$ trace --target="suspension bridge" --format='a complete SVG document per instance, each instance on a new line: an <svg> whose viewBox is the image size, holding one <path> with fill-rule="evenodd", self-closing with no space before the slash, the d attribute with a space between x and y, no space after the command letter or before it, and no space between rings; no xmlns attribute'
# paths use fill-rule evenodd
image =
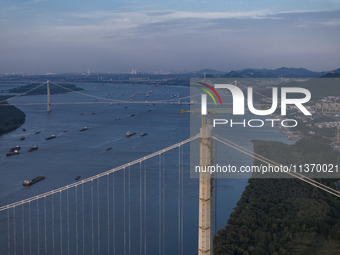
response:
<svg viewBox="0 0 340 255"><path fill-rule="evenodd" d="M279 164L247 149L218 135L213 134L209 116L203 116L200 133L180 142L135 160L93 176L47 192L0 207L1 254L128 254L167 254L167 233L169 229L176 230L177 240L177 254L184 254L184 200L183 196L185 177L188 177L189 170L183 155L185 146L198 139L200 146L200 167L209 166L217 159L213 157L212 148L213 140L225 145L245 155L274 166ZM214 175L201 172L199 180L198 202L199 206L197 249L191 253L206 254L213 254L214 212L216 187L214 183ZM177 188L177 202L176 215L170 216L166 209L166 188L167 182L166 175L170 172L177 172L177 183L171 185ZM340 197L340 193L312 179L289 171L289 175L335 196ZM177 154L178 160L176 168L168 168L165 159L167 153ZM150 175L153 175L153 185L158 186L158 194L147 194L147 185L150 181ZM47 84L47 111L51 111L49 81ZM147 103L145 102L133 102L109 99L107 103ZM179 99L148 102L169 104ZM157 212L157 216L149 220L150 210ZM157 164L148 164L151 159L158 160ZM131 183L131 175L136 176L135 183ZM175 219L175 221L168 223L167 219ZM118 232L118 228L124 230ZM74 91L76 93L86 93Z"/></svg>

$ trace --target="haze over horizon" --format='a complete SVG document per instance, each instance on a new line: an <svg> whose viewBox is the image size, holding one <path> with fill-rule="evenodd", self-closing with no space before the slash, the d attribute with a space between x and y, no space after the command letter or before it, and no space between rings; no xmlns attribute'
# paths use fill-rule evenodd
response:
<svg viewBox="0 0 340 255"><path fill-rule="evenodd" d="M94 2L77 0L52 2L47 0L17 1L4 0L0 4L0 73L63 73L86 72L88 67L91 72L131 72L131 68L143 72L164 70L165 71L196 71L207 68L228 72L248 68L259 68L276 69L283 66L291 68L304 68L314 71L329 71L340 67L339 53L340 0L319 1L315 0L302 0L297 3L291 0L276 2L265 0L253 2L249 0L235 3L231 1L223 2L215 0L207 2L185 1L174 0L169 3L160 3L153 0L114 2L103 0Z"/></svg>

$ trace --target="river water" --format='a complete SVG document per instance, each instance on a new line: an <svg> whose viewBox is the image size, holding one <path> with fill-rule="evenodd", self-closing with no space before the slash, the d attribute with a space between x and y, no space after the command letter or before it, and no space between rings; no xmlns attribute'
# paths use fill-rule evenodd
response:
<svg viewBox="0 0 340 255"><path fill-rule="evenodd" d="M196 254L198 229L198 179L191 178L188 168L190 163L190 145L186 144L181 150L177 148L168 152L163 156L157 156L142 163L79 186L35 202L6 211L0 212L0 241L6 255L9 246L9 252L21 254L23 250L37 254L38 249L42 255L46 250L48 255L53 252L76 254L77 247L79 254L92 254L107 254L115 249L117 254L123 254L125 246L126 253L139 254L140 247L140 225L143 231L142 248L148 254L155 254L164 247L167 255L178 252L178 165L183 165L183 230L184 254ZM70 102L74 103L89 102L85 104L64 104L52 105L50 114L46 112L46 105L28 105L18 106L26 115L26 122L21 128L0 137L0 206L16 202L75 182L74 178L80 174L82 180L140 158L186 139L190 137L190 113L180 114L180 109L189 109L189 105L167 104L100 104L103 100L74 93L51 95L51 103ZM153 101L174 99L170 95L185 97L190 95L189 88L177 86L157 86L126 84L75 84L84 89L83 93L98 97L130 102L130 96L136 93L134 101ZM228 179L224 178L217 181L217 194L216 229L222 229L226 224L229 216L247 185L247 179ZM229 135L242 146L252 149L251 139L273 140L287 142L287 137L279 132L277 128L263 128L261 132L233 129ZM46 102L46 95L16 97L10 103L37 103ZM22 186L24 179L31 179L42 174L46 179L29 187ZM228 156L233 159L251 164L253 160L230 150ZM17 145L22 146L18 156L6 157L8 149ZM137 132L136 136L126 137L126 131ZM159 207L159 190L160 186L162 201L166 202ZM26 151L33 146L38 146L39 150L32 152ZM1 85L0 90L5 90L13 86ZM56 139L44 140L51 135L56 135ZM161 214L161 228L159 228L159 210ZM79 132L85 125L89 130ZM44 210L47 215L45 231ZM139 133L149 133L142 138ZM81 210L84 205L84 217ZM159 244L159 232L162 237ZM33 239L31 247L28 241ZM8 221L11 227L8 232ZM23 135L26 139L21 141Z"/></svg>

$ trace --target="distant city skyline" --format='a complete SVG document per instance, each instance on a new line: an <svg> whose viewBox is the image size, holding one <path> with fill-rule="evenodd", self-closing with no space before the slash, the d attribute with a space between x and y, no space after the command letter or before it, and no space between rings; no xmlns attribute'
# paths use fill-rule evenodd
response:
<svg viewBox="0 0 340 255"><path fill-rule="evenodd" d="M92 73L118 72L131 73L132 69L141 72L149 72L161 70L165 72L183 71L196 71L207 68L226 72L248 68L266 69L276 69L281 67L306 68L312 71L329 71L340 67L339 29L340 25L340 0L304 0L297 2L291 0L276 2L264 0L254 1L247 0L235 3L231 1L181 1L177 0L166 3L148 0L115 2L104 0L93 2L86 2L78 0L68 1L48 1L43 0L21 1L3 0L0 4L0 73L87 73L87 68Z"/></svg>

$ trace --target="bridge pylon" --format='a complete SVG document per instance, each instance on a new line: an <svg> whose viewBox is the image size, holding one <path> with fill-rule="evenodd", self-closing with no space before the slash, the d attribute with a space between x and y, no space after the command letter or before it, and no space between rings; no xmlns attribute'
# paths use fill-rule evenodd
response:
<svg viewBox="0 0 340 255"><path fill-rule="evenodd" d="M199 191L199 234L198 255L213 255L213 198L212 186L213 179L209 171L202 172L203 169L208 169L208 166L212 166L212 125L209 123L207 123L207 117L202 115L202 127L200 131L200 164Z"/></svg>
<svg viewBox="0 0 340 255"><path fill-rule="evenodd" d="M51 111L50 102L50 89L49 84L50 86L50 81L47 81L47 112L50 112Z"/></svg>

